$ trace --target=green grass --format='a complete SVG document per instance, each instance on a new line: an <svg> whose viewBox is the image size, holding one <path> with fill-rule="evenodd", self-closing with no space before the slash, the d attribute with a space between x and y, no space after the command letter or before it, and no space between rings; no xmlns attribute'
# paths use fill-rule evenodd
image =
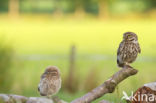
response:
<svg viewBox="0 0 156 103"><path fill-rule="evenodd" d="M66 78L68 74L69 62L69 56L70 46L75 43L76 47L76 77L79 78L78 91L77 93L73 94L64 91L64 86L58 95L63 99L69 101L81 96L87 92L86 90L85 83L90 83L86 78L90 72L97 71L93 75L91 79L94 80L95 84L91 84L95 86L95 87L101 84L106 80L113 74L119 70L116 65L116 51L120 42L122 39L122 34L127 31L132 31L137 33L139 37L139 41L142 49L142 52L137 61L132 65L139 70L139 73L135 76L129 78L122 82L119 86L119 97L116 91L112 94L108 94L97 100L94 102L96 103L102 99L104 99L116 102L120 101L120 97L122 97L122 92L123 90L129 93L129 94L146 83L155 81L156 63L156 40L155 42L156 34L156 29L155 31L156 24L156 20L117 20L99 21L94 19L80 20L64 20L66 19L61 20L55 19L31 18L29 19L24 17L23 19L13 21L9 19L3 18L0 19L0 36L5 38L8 42L14 45L15 51L17 55L14 65L10 69L12 81L14 81L12 87L9 91L2 91L0 92L11 93L28 96L39 96L37 90L37 86L39 82L40 76L48 65L54 65L58 66L61 70L62 78L64 83Z"/></svg>

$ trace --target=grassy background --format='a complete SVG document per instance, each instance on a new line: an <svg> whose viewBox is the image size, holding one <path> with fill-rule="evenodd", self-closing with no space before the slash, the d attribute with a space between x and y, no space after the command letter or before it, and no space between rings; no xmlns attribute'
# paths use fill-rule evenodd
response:
<svg viewBox="0 0 156 103"><path fill-rule="evenodd" d="M143 19L141 20L117 20L99 21L95 19L75 20L70 20L72 19L67 20L65 19L61 20L57 20L52 18L48 18L48 17L45 19L37 17L31 17L31 19L26 18L23 17L21 20L17 21L13 21L9 20L6 18L1 19L0 22L0 31L1 35L6 35L4 36L8 38L7 39L11 40L15 47L17 52L21 54L36 53L50 54L55 53L65 54L69 52L69 47L72 43L76 45L78 49L78 53L84 54L84 53L88 54L93 53L99 53L107 55L109 54L114 55L116 52L117 47L118 49L118 45L122 39L122 35L123 33L128 31L132 31L138 34L140 43L142 48L142 54L145 55L155 55L156 49L154 48L156 44L155 40L152 38L156 38L155 31L156 24L156 20Z"/></svg>
<svg viewBox="0 0 156 103"><path fill-rule="evenodd" d="M37 91L37 86L39 82L40 76L48 65L54 65L58 66L61 70L62 77L64 85L68 72L69 64L69 54L71 45L76 45L76 77L78 78L79 84L78 92L74 94L71 94L67 92L62 88L58 95L64 100L69 101L82 95L87 92L85 82L90 86L92 85L87 79L89 73L93 73L90 79L93 80L95 87L101 84L106 80L113 74L119 70L116 64L116 52L119 44L122 39L122 34L128 31L132 31L138 34L139 42L141 46L142 52L139 56L136 62L131 64L140 71L137 75L127 79L119 85L119 95L116 91L112 94L108 94L104 96L100 100L104 98L105 99L116 102L120 101L120 97L122 97L122 92L123 90L130 94L132 90L134 91L145 83L152 82L156 80L155 74L156 70L156 40L155 42L156 34L156 29L155 31L156 24L156 20L152 19L141 19L116 20L112 20L102 21L95 19L84 19L80 20L66 19L62 19L60 20L48 17L32 17L29 20L28 17L23 16L18 20L13 20L9 19L4 16L1 16L0 23L0 36L5 38L5 41L10 44L12 44L16 53L16 57L14 61L14 65L11 66L8 72L10 72L10 80L6 82L14 81L10 88L4 88L2 92L7 93L11 93L28 96L39 96L39 93ZM98 100L94 102L97 103Z"/></svg>

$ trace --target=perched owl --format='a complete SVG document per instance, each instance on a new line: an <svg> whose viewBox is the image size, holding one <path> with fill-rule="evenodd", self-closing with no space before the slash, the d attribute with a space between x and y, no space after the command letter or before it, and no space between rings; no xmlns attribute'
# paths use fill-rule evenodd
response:
<svg viewBox="0 0 156 103"><path fill-rule="evenodd" d="M38 91L39 91L41 96L46 96L50 98L50 96L53 96L54 95L60 90L61 86L61 78L59 68L58 68L55 66L50 66L46 68L45 72L41 75L41 79L39 84L38 87Z"/></svg>
<svg viewBox="0 0 156 103"><path fill-rule="evenodd" d="M118 66L123 68L124 66L129 64L135 61L137 57L138 53L141 53L141 50L138 42L138 38L136 34L132 32L127 32L123 34L123 40L120 44L117 52L117 62Z"/></svg>

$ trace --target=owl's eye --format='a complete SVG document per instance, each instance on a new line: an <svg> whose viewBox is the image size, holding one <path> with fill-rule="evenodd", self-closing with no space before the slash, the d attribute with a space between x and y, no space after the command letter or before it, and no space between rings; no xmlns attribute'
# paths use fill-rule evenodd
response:
<svg viewBox="0 0 156 103"><path fill-rule="evenodd" d="M126 36L129 38L132 36L130 35Z"/></svg>

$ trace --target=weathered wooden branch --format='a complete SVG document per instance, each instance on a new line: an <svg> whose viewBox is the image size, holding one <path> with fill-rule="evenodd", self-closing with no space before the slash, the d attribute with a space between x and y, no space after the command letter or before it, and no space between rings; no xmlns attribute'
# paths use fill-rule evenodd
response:
<svg viewBox="0 0 156 103"><path fill-rule="evenodd" d="M156 80L155 82L144 84L144 86L149 88L153 90L154 91L156 91Z"/></svg>
<svg viewBox="0 0 156 103"><path fill-rule="evenodd" d="M18 95L8 94L0 94L0 103L68 103L64 101L59 99L58 97L54 97L51 99L50 99L43 97L27 97Z"/></svg>
<svg viewBox="0 0 156 103"><path fill-rule="evenodd" d="M118 72L114 74L111 78L106 81L101 85L91 91L83 96L77 99L72 101L71 103L90 103L98 98L102 97L104 94L108 93L112 93L115 89L115 88L120 82L129 77L136 74L138 72L135 68L134 70L131 66L126 65L125 67Z"/></svg>
<svg viewBox="0 0 156 103"><path fill-rule="evenodd" d="M104 100L103 100L98 103L111 103L111 102Z"/></svg>
<svg viewBox="0 0 156 103"><path fill-rule="evenodd" d="M53 103L68 103L65 101L60 99L60 98L56 96L51 99L55 102Z"/></svg>
<svg viewBox="0 0 156 103"><path fill-rule="evenodd" d="M133 98L131 97L127 98L127 103L156 103L156 82L151 82L153 83L143 84L145 85L137 89L135 93L133 94Z"/></svg>

